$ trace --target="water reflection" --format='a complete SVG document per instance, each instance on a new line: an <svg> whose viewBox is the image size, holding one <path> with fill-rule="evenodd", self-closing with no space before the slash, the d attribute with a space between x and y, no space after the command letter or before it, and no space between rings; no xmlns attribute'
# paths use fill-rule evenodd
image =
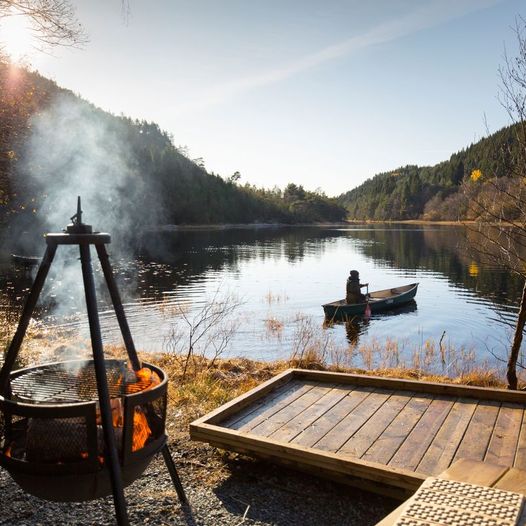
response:
<svg viewBox="0 0 526 526"><path fill-rule="evenodd" d="M417 310L417 304L415 300L412 300L406 304L389 310L374 314L368 317L364 316L354 316L349 319L342 321L325 319L323 325L326 328L330 328L336 326L344 326L348 343L352 346L357 346L360 341L360 335L366 333L370 323L374 323L375 320L388 319L397 316L413 313Z"/></svg>
<svg viewBox="0 0 526 526"><path fill-rule="evenodd" d="M490 259L472 255L470 247L476 240L476 233L454 226L411 226L359 225L345 228L310 227L225 229L217 230L179 230L172 232L150 232L141 237L133 255L119 254L114 250L111 256L137 345L148 350L159 350L178 322L174 307L184 304L190 312L194 311L219 289L238 294L245 302L239 317L242 321L238 335L231 341L230 354L267 359L289 356L299 314L312 317L322 328L323 316L322 304L341 298L345 293L345 281L350 268L356 268L373 291L419 281L418 310L414 303L394 311L373 315L369 321L355 320L347 324L331 326L327 330L342 344L363 344L373 338L405 338L418 343L428 338L439 339L444 331L454 344L462 345L475 344L482 354L488 345L505 349L522 289L522 282L517 276L496 267ZM32 276L5 259L0 264L0 285L3 308L18 308L32 281ZM104 337L111 342L119 333L104 288L100 288ZM50 295L37 315L44 317L72 291L61 290L60 278L56 277L53 283L55 299ZM266 320L273 318L284 326L279 339L269 340L263 336ZM86 326L81 300L70 308L74 319L66 323L83 331ZM283 301L269 301L268 297L282 297Z"/></svg>

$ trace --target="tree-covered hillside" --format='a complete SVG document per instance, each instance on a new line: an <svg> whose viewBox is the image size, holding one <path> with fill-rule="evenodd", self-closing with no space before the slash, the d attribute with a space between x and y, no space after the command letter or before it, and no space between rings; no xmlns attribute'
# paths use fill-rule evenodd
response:
<svg viewBox="0 0 526 526"><path fill-rule="evenodd" d="M238 174L223 177L206 171L202 163L193 161L175 146L171 136L154 123L109 114L36 73L0 61L0 222L17 229L54 227L50 218L63 213L60 207L67 200L67 210L73 211L77 193L82 194L86 209L98 209L98 227L121 225L138 228L158 224L190 224L280 222L286 223L340 221L345 218L346 212L335 200L291 184L284 190L268 190L241 183Z"/></svg>
<svg viewBox="0 0 526 526"><path fill-rule="evenodd" d="M474 170L478 170L487 177L509 178L513 176L517 154L517 127L507 127L452 155L449 160L430 167L422 167L410 165L389 172L378 174L361 185L339 197L339 202L349 210L349 219L370 220L405 220L412 219L445 220L473 219L470 215L470 207L462 190Z"/></svg>

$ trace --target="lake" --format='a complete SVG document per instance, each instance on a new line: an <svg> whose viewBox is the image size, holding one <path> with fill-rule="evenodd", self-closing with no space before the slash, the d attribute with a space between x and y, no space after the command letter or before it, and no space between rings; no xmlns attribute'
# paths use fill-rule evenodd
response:
<svg viewBox="0 0 526 526"><path fill-rule="evenodd" d="M183 350L188 347L189 326L196 325L208 305L208 315L220 315L221 309L233 310L195 344L205 346L210 353L270 360L289 357L292 351L300 352L314 342L324 346L330 359L349 348L354 349L354 365L380 366L425 359L426 350L442 341L442 370L463 358L500 365L509 345L522 287L521 281L510 273L471 255L464 226L379 225L363 226L214 229L189 229L146 234L134 256L111 255L136 347L148 352ZM345 281L351 268L359 270L362 283L368 282L372 291L416 282L420 283L415 302L404 308L346 324L325 325L321 304L345 297ZM46 285L43 306L37 314L43 323L68 327L87 338L87 323L83 312L80 266L75 253L69 254L66 250ZM3 309L18 304L31 282L31 275L4 262L0 269L0 285L4 294ZM106 342L120 343L119 331L102 286L100 297L103 335ZM396 348L388 359L375 356L373 351L386 341ZM428 366L439 370L435 355Z"/></svg>

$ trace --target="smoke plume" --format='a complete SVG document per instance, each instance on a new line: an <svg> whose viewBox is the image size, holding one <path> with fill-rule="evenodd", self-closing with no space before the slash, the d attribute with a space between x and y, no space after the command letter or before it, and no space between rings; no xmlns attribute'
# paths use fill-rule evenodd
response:
<svg viewBox="0 0 526 526"><path fill-rule="evenodd" d="M114 259L131 257L134 243L138 238L142 227L156 223L159 219L155 207L149 206L153 196L152 183L141 162L139 149L141 129L139 125L103 112L66 92L57 95L46 111L34 116L31 123L32 134L26 144L20 169L20 179L35 201L33 215L21 215L22 224L18 226L19 247L28 255L42 255L45 245L42 236L43 232L59 232L70 222L70 218L76 211L77 195L82 196L83 222L93 225L94 230L112 233L111 253ZM60 246L44 291L46 299L55 306L54 314L61 315L84 311L84 295L77 247Z"/></svg>
<svg viewBox="0 0 526 526"><path fill-rule="evenodd" d="M137 152L133 151L130 134L133 128L120 119L97 110L93 106L66 93L58 95L47 110L33 118L31 137L26 146L24 169L36 187L41 193L36 213L38 222L48 231L59 231L65 226L76 209L76 196L81 195L85 222L92 224L98 231L105 231L129 238L128 233L137 225L155 222L157 218L147 209L138 207L147 195L148 174L140 173Z"/></svg>

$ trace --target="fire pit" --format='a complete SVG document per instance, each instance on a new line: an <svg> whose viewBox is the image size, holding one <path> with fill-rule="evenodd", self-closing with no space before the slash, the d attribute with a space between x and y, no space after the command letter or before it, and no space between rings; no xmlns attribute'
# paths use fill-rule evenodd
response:
<svg viewBox="0 0 526 526"><path fill-rule="evenodd" d="M76 213L64 232L46 234L47 248L24 307L18 327L6 354L0 375L0 463L24 490L44 499L59 501L83 501L113 494L117 524L129 525L123 488L140 476L156 453L161 452L181 502L187 505L187 500L167 444L165 432L167 377L162 370L152 365L142 363L138 358L105 246L110 242L109 234L93 232L92 227L82 222L81 202L79 196ZM56 251L59 245L78 245L79 249L91 340L93 360L78 360L49 364L13 371L23 339ZM105 360L98 311L90 251L91 244L95 246L127 351L128 361Z"/></svg>
<svg viewBox="0 0 526 526"><path fill-rule="evenodd" d="M16 371L11 374L11 399L0 398L0 410L5 417L0 426L2 445L0 464L8 470L14 480L27 492L44 499L63 501L85 501L111 494L112 488L108 469L93 361L78 360L44 365ZM155 366L143 363L143 368L137 373L129 369L124 361L105 360L111 401L113 427L122 467L122 476L124 487L134 481L145 469L154 455L165 445L166 437L164 433L166 406L167 379L163 371Z"/></svg>

